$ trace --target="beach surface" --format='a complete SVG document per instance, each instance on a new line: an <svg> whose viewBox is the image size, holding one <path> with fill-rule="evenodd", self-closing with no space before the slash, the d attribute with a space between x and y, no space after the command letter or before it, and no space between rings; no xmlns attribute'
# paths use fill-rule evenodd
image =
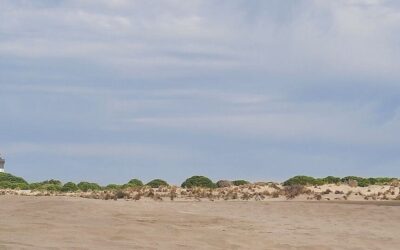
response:
<svg viewBox="0 0 400 250"><path fill-rule="evenodd" d="M150 201L100 200L71 197L40 197L5 195L0 197L0 249L170 249L349 249L400 249L400 201L305 201L224 201L220 202L204 201Z"/></svg>

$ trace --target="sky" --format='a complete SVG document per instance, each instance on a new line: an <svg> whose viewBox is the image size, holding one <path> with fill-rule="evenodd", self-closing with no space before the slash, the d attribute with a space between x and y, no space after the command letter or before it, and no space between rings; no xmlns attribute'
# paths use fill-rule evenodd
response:
<svg viewBox="0 0 400 250"><path fill-rule="evenodd" d="M400 3L396 0L214 0L150 0L146 1L126 0L40 0L36 1L0 0L0 152L6 160L6 171L25 177L29 182L53 178L65 181L92 181L102 183L124 183L133 177L147 181L159 177L177 185L191 175L205 175L216 181L220 179L245 179L253 181L283 180L298 174L316 176L400 176Z"/></svg>

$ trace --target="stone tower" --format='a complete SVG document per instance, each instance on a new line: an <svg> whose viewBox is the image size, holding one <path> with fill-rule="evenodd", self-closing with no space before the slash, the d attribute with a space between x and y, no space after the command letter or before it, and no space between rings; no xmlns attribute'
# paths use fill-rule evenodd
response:
<svg viewBox="0 0 400 250"><path fill-rule="evenodd" d="M5 161L0 155L0 172L4 172L4 169Z"/></svg>

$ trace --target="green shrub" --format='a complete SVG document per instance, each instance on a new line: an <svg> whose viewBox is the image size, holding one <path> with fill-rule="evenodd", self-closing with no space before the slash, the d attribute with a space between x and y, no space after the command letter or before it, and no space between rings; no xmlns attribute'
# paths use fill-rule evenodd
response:
<svg viewBox="0 0 400 250"><path fill-rule="evenodd" d="M13 189L25 190L29 190L30 188L29 184L25 183L15 183L14 186L15 184L15 188Z"/></svg>
<svg viewBox="0 0 400 250"><path fill-rule="evenodd" d="M314 178L314 179L313 183L310 183L310 185L315 185L320 186L325 184L329 184L322 178Z"/></svg>
<svg viewBox="0 0 400 250"><path fill-rule="evenodd" d="M340 180L344 183L348 183L351 180L353 180L357 181L359 187L366 187L370 185L385 185L389 184L393 181L397 179L395 178L384 177L372 178L365 178L354 176L348 176L343 178Z"/></svg>
<svg viewBox="0 0 400 250"><path fill-rule="evenodd" d="M369 179L364 178L355 176L348 176L343 178L340 180L344 183L349 183L349 181L354 180L352 181L356 181L358 186L362 187L366 187L370 185L371 184ZM374 182L376 181L371 181Z"/></svg>
<svg viewBox="0 0 400 250"><path fill-rule="evenodd" d="M308 176L296 176L289 179L283 183L284 186L297 185L318 185L318 186L326 184L337 184L339 183L344 180L337 177L332 176L328 176L324 178L316 178Z"/></svg>
<svg viewBox="0 0 400 250"><path fill-rule="evenodd" d="M5 173L1 172L0 175L0 182L18 183L23 183L28 184L23 178L12 175L8 173Z"/></svg>
<svg viewBox="0 0 400 250"><path fill-rule="evenodd" d="M328 176L322 179L322 181L326 184L337 184L341 182L341 179L338 177L330 176Z"/></svg>
<svg viewBox="0 0 400 250"><path fill-rule="evenodd" d="M35 190L39 189L42 185L43 184L36 182L38 183L30 183L29 186L30 191L31 190Z"/></svg>
<svg viewBox="0 0 400 250"><path fill-rule="evenodd" d="M29 184L25 183L14 183L5 181L1 181L3 182L0 182L0 189L10 189L25 190L29 190Z"/></svg>
<svg viewBox="0 0 400 250"><path fill-rule="evenodd" d="M192 176L184 181L181 185L181 187L186 188L198 187L215 188L216 186L210 179L204 176Z"/></svg>
<svg viewBox="0 0 400 250"><path fill-rule="evenodd" d="M379 177L377 178L372 178L370 179L374 179L375 183L373 184L382 185L387 185L397 180L396 178L384 177Z"/></svg>
<svg viewBox="0 0 400 250"><path fill-rule="evenodd" d="M0 189L13 189L15 188L17 184L16 183L12 183L8 181L1 181L0 184Z"/></svg>
<svg viewBox="0 0 400 250"><path fill-rule="evenodd" d="M75 183L71 182L68 182L64 184L61 189L62 192L74 192L78 191L79 188L78 187Z"/></svg>
<svg viewBox="0 0 400 250"><path fill-rule="evenodd" d="M49 179L51 180L47 180L40 183L43 185L50 184L57 185L61 186L62 184L62 182L58 180L53 179Z"/></svg>
<svg viewBox="0 0 400 250"><path fill-rule="evenodd" d="M121 189L121 185L115 184L110 184L106 186L105 189L108 190L114 190Z"/></svg>
<svg viewBox="0 0 400 250"><path fill-rule="evenodd" d="M101 186L96 183L83 182L79 182L77 186L81 191L86 192L90 190L93 191L97 190L101 190Z"/></svg>
<svg viewBox="0 0 400 250"><path fill-rule="evenodd" d="M61 191L62 187L61 185L55 184L45 184L40 187L41 190L52 191Z"/></svg>
<svg viewBox="0 0 400 250"><path fill-rule="evenodd" d="M29 189L32 190L49 191L61 191L62 187L61 185L51 184L35 183L31 183L33 184L29 184Z"/></svg>
<svg viewBox="0 0 400 250"><path fill-rule="evenodd" d="M354 180L358 182L363 180L365 178L354 176L345 176L347 177L343 177L341 180L341 182L346 183L350 180Z"/></svg>
<svg viewBox="0 0 400 250"><path fill-rule="evenodd" d="M284 186L301 185L316 185L316 179L312 177L306 176L296 176L286 180L283 184Z"/></svg>
<svg viewBox="0 0 400 250"><path fill-rule="evenodd" d="M131 179L129 182L121 186L123 187L120 188L124 189L129 188L139 188L143 186L143 182L141 180L137 179Z"/></svg>
<svg viewBox="0 0 400 250"><path fill-rule="evenodd" d="M169 185L166 181L159 179L155 179L146 184L148 186L149 186L153 188L157 188L163 186L169 186Z"/></svg>
<svg viewBox="0 0 400 250"><path fill-rule="evenodd" d="M347 182L350 180L355 180L358 182L358 186L363 187L365 187L371 185L387 185L397 179L395 178L385 177L369 178L365 178L353 176L349 176L342 178L342 182Z"/></svg>
<svg viewBox="0 0 400 250"><path fill-rule="evenodd" d="M372 184L370 182L368 179L361 178L363 179L357 180L357 183L360 188L361 187L367 187Z"/></svg>
<svg viewBox="0 0 400 250"><path fill-rule="evenodd" d="M377 184L377 178L370 178L366 179L366 182L367 180L370 185L374 185Z"/></svg>
<svg viewBox="0 0 400 250"><path fill-rule="evenodd" d="M249 182L245 180L235 180L231 182L234 184L232 185L239 186L249 184Z"/></svg>
<svg viewBox="0 0 400 250"><path fill-rule="evenodd" d="M131 179L127 184L131 187L139 187L143 186L143 184L141 180L137 179Z"/></svg>
<svg viewBox="0 0 400 250"><path fill-rule="evenodd" d="M51 179L53 180L48 180L41 182L33 183L29 184L29 189L33 190L52 191L61 191L62 187L62 185L61 181Z"/></svg>

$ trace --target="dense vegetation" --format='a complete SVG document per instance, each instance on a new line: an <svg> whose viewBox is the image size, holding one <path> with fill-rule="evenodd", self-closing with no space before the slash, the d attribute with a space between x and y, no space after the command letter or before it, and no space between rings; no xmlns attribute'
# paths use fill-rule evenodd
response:
<svg viewBox="0 0 400 250"><path fill-rule="evenodd" d="M0 188L5 189L14 189L27 190L29 189L29 185L23 178L14 176L10 174L6 173L0 173Z"/></svg>
<svg viewBox="0 0 400 250"><path fill-rule="evenodd" d="M137 179L132 179L125 185L128 185L130 187L139 187L143 186L143 182L141 180Z"/></svg>
<svg viewBox="0 0 400 250"><path fill-rule="evenodd" d="M6 173L0 173L0 189L34 190L43 191L72 192L82 191L82 192L102 190L109 190L118 192L125 189L132 188L139 188L144 186L142 181L138 179L131 179L128 183L120 185L118 184L110 184L104 187L103 187L96 183L86 182L84 181L77 184L70 182L63 184L61 181L52 179L41 182L29 183L22 178ZM299 185L303 186L312 185L314 186L328 184L347 184L354 186L366 187L370 185L387 185L400 180L395 178L384 177L374 178L366 178L354 176L348 176L341 178L340 177L328 176L324 178L316 178L308 176L294 176L283 183L285 187ZM216 183L204 176L192 176L184 181L181 186L185 188L199 187L212 188L220 187L221 188L233 185L238 186L249 184L250 182L243 180L227 181L229 180L221 180ZM146 186L157 188L170 185L167 182L161 179L154 179L146 184Z"/></svg>
<svg viewBox="0 0 400 250"><path fill-rule="evenodd" d="M96 183L85 182L81 182L77 184L77 186L81 191L86 192L90 190L91 191L101 190L102 189L101 186Z"/></svg>
<svg viewBox="0 0 400 250"><path fill-rule="evenodd" d="M165 181L161 179L155 179L151 181L146 184L148 186L153 187L151 188L156 188L164 186L169 186L169 184Z"/></svg>
<svg viewBox="0 0 400 250"><path fill-rule="evenodd" d="M245 180L236 180L232 181L233 185L238 186L249 184L251 182L249 182Z"/></svg>
<svg viewBox="0 0 400 250"><path fill-rule="evenodd" d="M75 192L79 190L78 186L74 183L72 182L68 182L66 183L65 183L61 189L62 192Z"/></svg>
<svg viewBox="0 0 400 250"><path fill-rule="evenodd" d="M352 182L361 187L365 187L371 185L382 185L389 184L397 179L395 178L382 177L376 178L366 178L354 176L349 176L342 178L330 176L323 178L316 178L308 176L296 176L286 180L283 184L284 186L299 185L312 185L335 184L342 184L340 183L346 184Z"/></svg>
<svg viewBox="0 0 400 250"><path fill-rule="evenodd" d="M50 179L52 180L47 180L42 182L38 182L29 184L29 189L33 190L50 191L62 191L62 186L63 188L62 182L58 180Z"/></svg>
<svg viewBox="0 0 400 250"><path fill-rule="evenodd" d="M28 184L23 178L14 176L10 174L6 173L0 173L0 182L18 183L23 183Z"/></svg>
<svg viewBox="0 0 400 250"><path fill-rule="evenodd" d="M186 188L198 187L215 188L216 186L216 184L214 183L208 178L204 176L192 176L184 181L181 185L181 187Z"/></svg>

